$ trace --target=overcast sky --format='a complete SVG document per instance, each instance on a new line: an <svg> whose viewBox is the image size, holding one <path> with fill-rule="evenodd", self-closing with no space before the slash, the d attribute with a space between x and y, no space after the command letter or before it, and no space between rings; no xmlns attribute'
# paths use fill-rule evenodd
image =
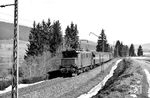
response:
<svg viewBox="0 0 150 98"><path fill-rule="evenodd" d="M97 38L93 35L88 36L90 32L93 32L98 35L101 33L101 29L103 28L107 37L109 43L113 44L117 40L121 40L123 43L128 44L132 44L130 43L137 44L150 43L150 0L19 0L19 23L24 25L31 26L32 26L34 20L38 22L40 22L44 19L46 21L49 17L53 23L54 20L59 20L61 24L63 33L68 25L73 21L73 23L77 24L79 32L79 35L81 39L85 39L97 42ZM11 22L13 22L13 7L8 7L4 8L0 8L0 20ZM13 0L0 0L0 5L3 4L13 3L15 1Z"/></svg>

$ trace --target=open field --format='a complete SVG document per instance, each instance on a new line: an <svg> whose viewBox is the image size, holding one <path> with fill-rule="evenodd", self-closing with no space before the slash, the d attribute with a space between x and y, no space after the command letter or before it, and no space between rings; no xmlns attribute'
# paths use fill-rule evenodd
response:
<svg viewBox="0 0 150 98"><path fill-rule="evenodd" d="M12 63L13 49L13 40L0 40L0 77L5 77L9 76L10 72L10 68L11 69L13 64ZM19 63L20 66L22 62L23 62L26 48L27 48L26 44L28 43L24 41L20 41L19 44L20 42L19 47L19 61L20 65Z"/></svg>
<svg viewBox="0 0 150 98"><path fill-rule="evenodd" d="M8 40L13 38L13 24L12 23L4 22L0 21L0 40ZM26 26L21 26L20 24L19 29L19 33L20 31L19 37L20 35L20 40L28 41L28 36L30 32L31 28Z"/></svg>
<svg viewBox="0 0 150 98"><path fill-rule="evenodd" d="M0 40L0 66L4 64L7 64L7 62L9 66L12 61L13 49L13 40ZM25 54L25 50L27 49L27 42L23 41L20 41L19 44L19 54L20 62L22 62L22 60Z"/></svg>

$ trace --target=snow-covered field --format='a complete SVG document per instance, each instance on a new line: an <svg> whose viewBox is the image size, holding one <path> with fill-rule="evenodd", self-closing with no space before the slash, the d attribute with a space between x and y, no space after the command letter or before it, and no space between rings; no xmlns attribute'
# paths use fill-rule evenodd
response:
<svg viewBox="0 0 150 98"><path fill-rule="evenodd" d="M102 81L97 85L93 88L87 93L81 95L77 98L90 98L98 93L98 92L105 84L108 79L112 76L114 71L117 67L118 63L123 59L119 59L121 60L118 60L114 66L112 68L110 72L103 80L104 81Z"/></svg>

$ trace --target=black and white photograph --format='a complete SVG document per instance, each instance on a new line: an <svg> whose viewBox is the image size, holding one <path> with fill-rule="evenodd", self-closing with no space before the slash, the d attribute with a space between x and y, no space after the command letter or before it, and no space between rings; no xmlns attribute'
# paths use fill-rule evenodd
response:
<svg viewBox="0 0 150 98"><path fill-rule="evenodd" d="M0 0L0 98L150 98L150 0Z"/></svg>

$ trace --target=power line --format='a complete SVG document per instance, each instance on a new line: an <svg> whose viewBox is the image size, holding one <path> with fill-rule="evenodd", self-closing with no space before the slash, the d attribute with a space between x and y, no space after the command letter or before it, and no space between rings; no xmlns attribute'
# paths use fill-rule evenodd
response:
<svg viewBox="0 0 150 98"><path fill-rule="evenodd" d="M14 5L16 4L7 4L3 5L0 5L0 7L3 7L1 8L5 7Z"/></svg>

